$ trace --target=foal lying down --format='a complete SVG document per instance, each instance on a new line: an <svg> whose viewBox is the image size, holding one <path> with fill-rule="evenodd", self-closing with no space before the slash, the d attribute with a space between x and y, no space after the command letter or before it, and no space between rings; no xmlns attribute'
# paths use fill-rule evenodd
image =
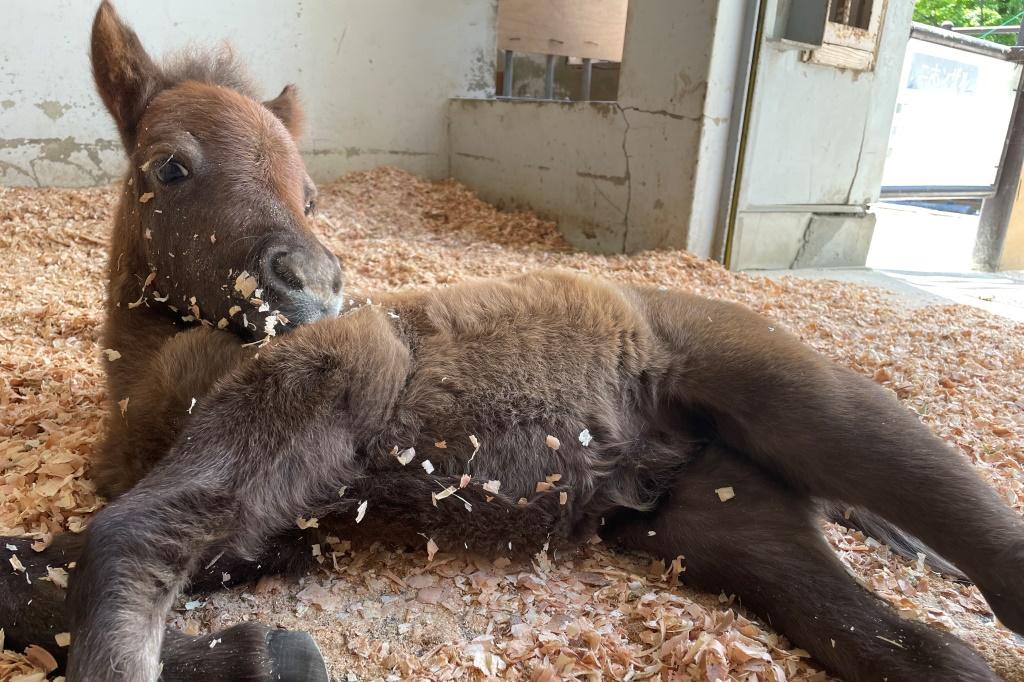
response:
<svg viewBox="0 0 1024 682"><path fill-rule="evenodd" d="M111 500L82 535L60 537L27 568L74 561L67 599L50 583L0 583L19 597L0 602L0 621L11 644L49 643L56 632L71 631L68 681L327 680L322 660L308 636L249 623L198 639L164 628L171 602L184 587L214 589L222 572L244 578L300 567L310 551L294 520L317 515L323 530L337 534L363 514L390 536L427 535L443 548L529 553L599 534L609 542L668 558L682 557L687 584L732 595L845 680L997 680L977 653L955 637L902 618L847 574L818 531L820 500L858 508L925 542L978 586L1003 624L1024 634L1024 524L949 447L874 383L823 359L784 331L742 307L688 295L550 272L402 294L360 296L361 305L345 304L339 262L308 231L315 193L295 146L301 116L292 89L263 104L228 62L196 57L158 67L106 2L92 26L92 62L98 89L120 132L130 163L113 229L104 346L122 353L108 368L112 415L96 476Z"/></svg>

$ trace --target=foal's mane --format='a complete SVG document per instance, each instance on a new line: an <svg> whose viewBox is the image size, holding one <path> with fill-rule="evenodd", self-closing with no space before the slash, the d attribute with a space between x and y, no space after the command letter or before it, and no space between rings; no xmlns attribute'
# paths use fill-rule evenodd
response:
<svg viewBox="0 0 1024 682"><path fill-rule="evenodd" d="M164 59L160 67L166 86L170 87L186 81L192 81L226 87L248 97L259 100L258 91L248 72L247 66L240 61L230 43L226 42L215 48L192 46L173 53Z"/></svg>

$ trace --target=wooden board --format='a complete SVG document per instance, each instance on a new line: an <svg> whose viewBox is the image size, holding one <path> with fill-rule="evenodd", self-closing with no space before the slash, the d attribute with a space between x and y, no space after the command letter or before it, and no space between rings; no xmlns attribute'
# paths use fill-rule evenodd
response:
<svg viewBox="0 0 1024 682"><path fill-rule="evenodd" d="M498 0L498 49L525 53L551 54L559 56L587 58L621 62L623 48L628 0Z"/></svg>
<svg viewBox="0 0 1024 682"><path fill-rule="evenodd" d="M863 29L832 21L827 22L825 29L823 43L831 45L835 45L867 51L875 51L883 21L884 14L887 4L886 0L874 0L871 10L869 25L868 29Z"/></svg>
<svg viewBox="0 0 1024 682"><path fill-rule="evenodd" d="M831 21L826 22L822 47L804 53L803 58L805 62L859 71L869 71L873 70L888 0L874 0L871 9L869 28L865 30L857 27ZM867 11L862 5L857 5L858 11Z"/></svg>
<svg viewBox="0 0 1024 682"><path fill-rule="evenodd" d="M843 46L826 44L820 48L810 51L805 51L804 61L815 64L831 66L838 68L860 71L872 71L874 64L874 53L867 51Z"/></svg>

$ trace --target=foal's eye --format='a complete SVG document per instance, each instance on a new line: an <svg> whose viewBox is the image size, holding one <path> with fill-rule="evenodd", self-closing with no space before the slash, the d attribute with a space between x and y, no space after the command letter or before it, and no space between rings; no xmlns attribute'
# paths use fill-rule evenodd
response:
<svg viewBox="0 0 1024 682"><path fill-rule="evenodd" d="M306 216L312 215L316 210L316 204L315 200L310 199L304 206L304 212Z"/></svg>
<svg viewBox="0 0 1024 682"><path fill-rule="evenodd" d="M187 168L173 159L169 159L156 169L155 173L160 182L164 184L171 184L183 180L189 176L189 172Z"/></svg>

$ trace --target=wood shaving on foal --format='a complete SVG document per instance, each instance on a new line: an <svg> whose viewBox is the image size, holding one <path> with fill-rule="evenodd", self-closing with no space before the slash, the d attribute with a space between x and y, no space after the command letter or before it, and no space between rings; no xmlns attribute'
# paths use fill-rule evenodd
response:
<svg viewBox="0 0 1024 682"><path fill-rule="evenodd" d="M752 680L830 679L767 627L751 620L725 594L717 598L669 585L685 562L666 566L637 555L614 554L595 543L567 556L540 555L530 564L438 551L431 538L406 551L334 538L339 542L311 548L321 567L296 583L272 577L198 601L185 594L177 602L172 624L192 633L207 632L249 619L311 632L335 675L351 671L361 679L471 679L496 674L505 679L552 680L599 671L608 679L622 679L631 668L638 678L710 680L721 674ZM507 275L541 267L559 267L624 281L666 286L741 303L782 322L816 350L890 388L938 434L953 443L1016 510L1022 510L1024 486L1024 326L961 306L905 307L881 292L841 283L791 278L775 281L738 274L678 251L602 257L571 251L551 224L529 213L498 211L452 180L434 184L392 168L354 174L321 189L318 234L345 262L350 290L391 290L451 283L471 277ZM41 550L55 532L80 530L101 503L89 479L90 458L103 429L105 390L101 362L116 361L121 351L99 346L106 248L115 193L113 188L78 190L0 188L0 253L6 263L0 317L0 535L34 534ZM851 572L905 615L953 632L975 646L1006 681L1024 680L1024 646L994 622L977 589L949 582L860 535L830 524L824 532ZM41 680L47 657L35 651L0 653L0 682ZM5 568L11 551L0 548Z"/></svg>

